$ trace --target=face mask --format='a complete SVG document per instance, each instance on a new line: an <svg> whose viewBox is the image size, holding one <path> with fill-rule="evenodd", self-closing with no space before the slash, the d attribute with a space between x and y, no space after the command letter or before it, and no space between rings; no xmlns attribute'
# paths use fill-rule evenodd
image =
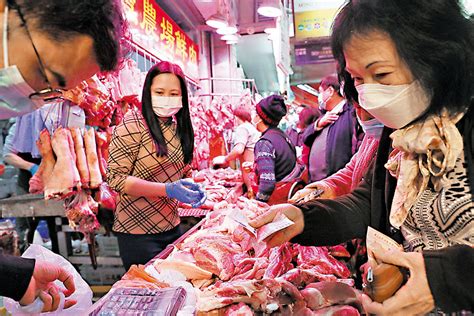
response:
<svg viewBox="0 0 474 316"><path fill-rule="evenodd" d="M396 129L404 127L422 115L429 108L430 100L425 91L417 81L412 82L414 83L403 85L396 85L392 86L379 84L363 84L356 87L359 95L359 105L386 126Z"/></svg>
<svg viewBox="0 0 474 316"><path fill-rule="evenodd" d="M0 119L6 119L11 117L20 116L33 111L44 105L44 100L32 100L28 97L35 91L28 85L15 65L9 66L8 55L8 40L7 36L8 20L8 7L5 7L3 29L4 68L0 69Z"/></svg>
<svg viewBox="0 0 474 316"><path fill-rule="evenodd" d="M325 101L324 98L324 92L327 91L326 89L325 91L321 92L318 99L319 106L320 110L326 110L328 100L332 97L330 95ZM326 88L328 89L331 87Z"/></svg>
<svg viewBox="0 0 474 316"><path fill-rule="evenodd" d="M176 114L182 107L182 96L176 97L156 96L152 96L152 105L154 113L159 117L170 117Z"/></svg>
<svg viewBox="0 0 474 316"><path fill-rule="evenodd" d="M262 122L262 121L258 115L255 115L252 120L252 125L260 132L261 132L259 128L258 127L260 122Z"/></svg>
<svg viewBox="0 0 474 316"><path fill-rule="evenodd" d="M384 127L384 125L376 119L374 118L370 119L366 121L363 121L357 116L358 121L364 131L366 135L366 136L378 139L381 135Z"/></svg>

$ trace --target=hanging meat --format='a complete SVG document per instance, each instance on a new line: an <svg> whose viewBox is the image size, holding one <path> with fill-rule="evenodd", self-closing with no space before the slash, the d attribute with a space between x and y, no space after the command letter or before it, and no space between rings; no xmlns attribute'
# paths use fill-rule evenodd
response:
<svg viewBox="0 0 474 316"><path fill-rule="evenodd" d="M107 162L108 156L108 145L107 134L106 132L102 132L96 131L95 137L96 137L97 150L98 160L100 172L103 177L106 177Z"/></svg>
<svg viewBox="0 0 474 316"><path fill-rule="evenodd" d="M35 174L29 181L29 192L35 194L39 194L43 192L45 184L48 182L52 174L56 161L51 143L51 137L49 131L45 129L41 131L37 144L40 153L42 157L42 161L37 172Z"/></svg>
<svg viewBox="0 0 474 316"><path fill-rule="evenodd" d="M45 184L44 193L45 191L45 199L64 198L72 194L75 189L80 189L80 177L76 167L75 155L70 150L75 146L71 144L72 138L68 129L60 127L54 133L51 141L53 150L56 155L57 159L53 169L52 174L49 179Z"/></svg>
<svg viewBox="0 0 474 316"><path fill-rule="evenodd" d="M82 132L80 128L71 128L71 132L74 143L75 152L77 157L77 161L76 165L80 175L82 186L84 188L88 188L90 180L89 169L87 162Z"/></svg>
<svg viewBox="0 0 474 316"><path fill-rule="evenodd" d="M102 182L103 182L99 164L99 160L97 152L95 130L91 128L84 133L84 140L87 163L89 168L90 176L90 188L94 189L99 187Z"/></svg>

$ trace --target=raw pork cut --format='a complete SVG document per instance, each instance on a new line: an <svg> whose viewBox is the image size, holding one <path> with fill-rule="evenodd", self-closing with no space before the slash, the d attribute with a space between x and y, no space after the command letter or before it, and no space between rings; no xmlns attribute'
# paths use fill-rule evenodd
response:
<svg viewBox="0 0 474 316"><path fill-rule="evenodd" d="M49 132L47 129L43 129L40 134L37 144L40 153L42 157L42 160L37 172L35 174L29 181L29 189L30 193L36 194L43 193L45 184L49 181L52 174L56 160L54 156L53 150L51 142L51 137Z"/></svg>
<svg viewBox="0 0 474 316"><path fill-rule="evenodd" d="M71 134L74 142L74 146L77 159L77 168L79 172L81 178L82 188L88 188L90 180L89 169L87 162L82 133L81 129L77 128L71 128Z"/></svg>
<svg viewBox="0 0 474 316"><path fill-rule="evenodd" d="M68 133L66 129L59 127L54 134L51 141L53 150L56 155L57 159L53 169L52 174L47 183L45 183L45 199L59 198L63 198L73 194L73 189L80 185L80 178L77 178L76 174L77 170L75 161L70 149L70 143Z"/></svg>
<svg viewBox="0 0 474 316"><path fill-rule="evenodd" d="M85 146L87 163L89 168L90 176L90 188L98 188L102 182L102 177L100 169L95 138L95 132L93 128L89 128L84 134L84 142Z"/></svg>

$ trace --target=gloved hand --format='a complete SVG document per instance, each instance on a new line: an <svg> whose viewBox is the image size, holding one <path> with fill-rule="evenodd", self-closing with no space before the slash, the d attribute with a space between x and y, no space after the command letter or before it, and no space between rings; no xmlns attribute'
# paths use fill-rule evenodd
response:
<svg viewBox="0 0 474 316"><path fill-rule="evenodd" d="M219 156L215 157L212 161L212 165L215 166L222 166L227 164L226 160L226 156Z"/></svg>
<svg viewBox="0 0 474 316"><path fill-rule="evenodd" d="M199 185L189 180L184 179L173 182L165 184L166 193L169 198L176 199L183 203L191 204L193 208L197 208L201 206L206 201L207 197L206 193L202 189Z"/></svg>
<svg viewBox="0 0 474 316"><path fill-rule="evenodd" d="M30 172L32 176L38 171L39 166L37 164L33 164L33 166L29 169L29 173Z"/></svg>

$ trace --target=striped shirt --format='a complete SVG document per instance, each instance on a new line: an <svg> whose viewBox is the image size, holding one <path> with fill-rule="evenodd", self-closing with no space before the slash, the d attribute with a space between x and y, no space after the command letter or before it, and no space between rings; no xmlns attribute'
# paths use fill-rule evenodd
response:
<svg viewBox="0 0 474 316"><path fill-rule="evenodd" d="M158 157L155 144L142 115L139 111L129 111L125 116L122 123L116 127L109 147L108 171L107 175L109 185L120 194L115 215L113 230L117 232L135 234L153 234L167 231L177 226L180 222L177 207L179 201L165 197L147 198L140 196L131 196L124 192L125 181L129 175L148 181L162 183L174 182L182 178L189 172L190 166L184 164L184 157L179 138L176 132L176 123L167 124L160 121L160 125L168 148L168 155L164 157Z"/></svg>

